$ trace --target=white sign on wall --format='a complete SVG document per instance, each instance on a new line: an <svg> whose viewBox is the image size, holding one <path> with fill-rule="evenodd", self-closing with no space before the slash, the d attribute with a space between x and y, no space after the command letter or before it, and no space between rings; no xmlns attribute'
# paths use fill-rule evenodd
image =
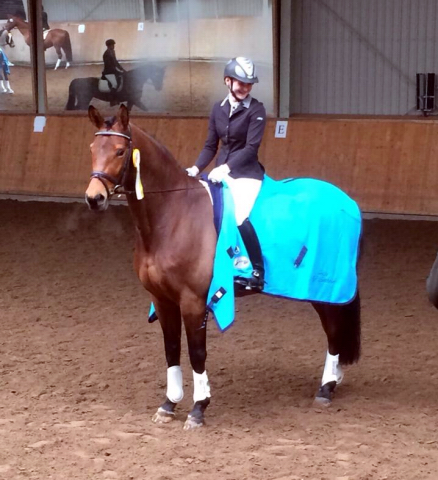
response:
<svg viewBox="0 0 438 480"><path fill-rule="evenodd" d="M275 138L286 138L287 132L288 121L277 121L276 123L275 134Z"/></svg>
<svg viewBox="0 0 438 480"><path fill-rule="evenodd" d="M85 31L85 26L84 24L80 24L79 26L78 24L78 33L84 33Z"/></svg>
<svg viewBox="0 0 438 480"><path fill-rule="evenodd" d="M144 24L143 22L139 22L138 25L138 31L143 31L144 29Z"/></svg>

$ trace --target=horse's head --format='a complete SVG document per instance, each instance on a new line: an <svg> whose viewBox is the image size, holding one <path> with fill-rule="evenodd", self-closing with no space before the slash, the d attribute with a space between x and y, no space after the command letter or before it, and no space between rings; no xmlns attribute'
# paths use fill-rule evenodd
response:
<svg viewBox="0 0 438 480"><path fill-rule="evenodd" d="M94 142L90 145L92 157L92 172L90 182L85 194L85 200L91 210L98 211L103 211L107 208L110 197L116 192L118 188L123 188L126 182L131 158L131 137L129 127L129 115L128 110L125 105L121 105L116 116L109 120L105 120L100 113L95 107L90 106L88 110L88 115L90 120L99 130L95 135Z"/></svg>
<svg viewBox="0 0 438 480"><path fill-rule="evenodd" d="M7 17L7 23L6 23L4 28L9 32L9 31L18 26L18 24L19 18L15 16L11 15L8 14Z"/></svg>

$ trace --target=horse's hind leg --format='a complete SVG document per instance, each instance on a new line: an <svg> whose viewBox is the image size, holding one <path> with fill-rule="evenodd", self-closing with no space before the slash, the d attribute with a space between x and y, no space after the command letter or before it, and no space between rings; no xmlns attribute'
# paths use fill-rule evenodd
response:
<svg viewBox="0 0 438 480"><path fill-rule="evenodd" d="M210 386L205 366L207 354L206 347L207 313L205 309L205 302L200 302L198 310L195 314L193 310L189 313L183 311L183 316L187 337L190 360L193 371L194 393L193 397L194 401L194 405L185 422L184 429L187 430L199 427L204 425L204 413L210 402Z"/></svg>
<svg viewBox="0 0 438 480"><path fill-rule="evenodd" d="M168 366L167 373L167 387L166 398L164 402L158 409L151 420L156 423L167 423L174 419L174 411L177 403L181 401L183 397L183 384L182 373L180 365L181 341L181 331L182 327L180 310L178 306L173 304L158 302L154 299L154 303L164 336L165 352Z"/></svg>
<svg viewBox="0 0 438 480"><path fill-rule="evenodd" d="M61 63L62 59L62 52L60 47L56 46L53 47L55 48L58 58L58 59L55 66L54 70L57 70Z"/></svg>
<svg viewBox="0 0 438 480"><path fill-rule="evenodd" d="M320 317L328 342L328 349L322 378L321 385L315 399L316 404L324 406L330 406L333 394L337 385L341 383L343 376L341 365L347 365L358 361L360 354L361 331L360 320L360 298L358 292L355 298L350 304L341 305L319 304L314 303L313 305Z"/></svg>

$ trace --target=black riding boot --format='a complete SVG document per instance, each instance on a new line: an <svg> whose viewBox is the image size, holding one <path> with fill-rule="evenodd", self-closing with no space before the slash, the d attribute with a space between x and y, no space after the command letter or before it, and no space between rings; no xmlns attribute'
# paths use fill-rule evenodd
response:
<svg viewBox="0 0 438 480"><path fill-rule="evenodd" d="M253 274L252 278L248 279L237 278L237 283L244 285L246 289L262 291L264 287L264 276L265 272L263 259L260 244L255 230L248 218L238 227L238 228L246 248L253 267Z"/></svg>

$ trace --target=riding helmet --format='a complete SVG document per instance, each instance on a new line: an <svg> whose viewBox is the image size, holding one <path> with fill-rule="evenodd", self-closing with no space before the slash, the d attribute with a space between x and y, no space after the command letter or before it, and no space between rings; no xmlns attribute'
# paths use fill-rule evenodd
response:
<svg viewBox="0 0 438 480"><path fill-rule="evenodd" d="M258 82L255 65L251 59L243 57L237 57L230 60L226 65L224 71L224 78L227 77L233 78L240 81L244 83L253 84Z"/></svg>
<svg viewBox="0 0 438 480"><path fill-rule="evenodd" d="M106 40L105 44L108 48L111 45L115 45L116 43L114 39L109 39L107 40Z"/></svg>

